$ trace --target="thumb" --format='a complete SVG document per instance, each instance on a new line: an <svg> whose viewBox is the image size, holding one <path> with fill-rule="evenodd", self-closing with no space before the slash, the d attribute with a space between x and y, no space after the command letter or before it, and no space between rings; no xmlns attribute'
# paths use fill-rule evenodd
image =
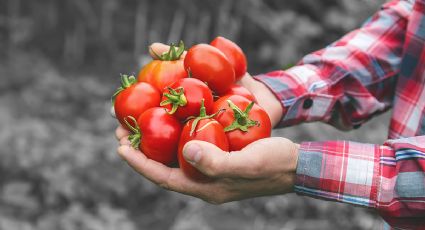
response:
<svg viewBox="0 0 425 230"><path fill-rule="evenodd" d="M186 161L192 165L204 174L211 177L216 177L225 176L227 169L226 167L228 163L229 153L222 150L213 144L207 142L201 141L189 141L184 147L183 151L183 155Z"/></svg>
<svg viewBox="0 0 425 230"><path fill-rule="evenodd" d="M157 55L161 55L164 53L168 52L170 48L170 46L162 43L152 43L149 48L149 50L150 56L154 59L158 59ZM184 59L185 56L187 52L186 51L181 55L180 59Z"/></svg>
<svg viewBox="0 0 425 230"><path fill-rule="evenodd" d="M170 47L167 45L160 43L152 43L149 48L149 52L151 56L153 59L157 59L157 55L159 55L163 54L163 53L168 51Z"/></svg>

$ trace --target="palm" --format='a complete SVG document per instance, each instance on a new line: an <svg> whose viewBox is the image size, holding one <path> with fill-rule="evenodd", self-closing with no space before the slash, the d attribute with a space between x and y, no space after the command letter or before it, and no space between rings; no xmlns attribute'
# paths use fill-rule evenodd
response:
<svg viewBox="0 0 425 230"><path fill-rule="evenodd" d="M214 179L208 183L195 181L186 176L180 168L170 168L160 163L149 159L142 153L130 147L127 138L128 132L120 126L116 132L117 137L120 141L121 145L118 150L121 157L137 172L163 188L198 197L211 203L220 203L252 197L287 193L292 191L294 179L298 145L285 138L266 138L252 143L240 151L232 152L228 153L209 143L200 141L192 141L187 144L195 144L203 148L203 154L200 161L193 165L203 173Z"/></svg>

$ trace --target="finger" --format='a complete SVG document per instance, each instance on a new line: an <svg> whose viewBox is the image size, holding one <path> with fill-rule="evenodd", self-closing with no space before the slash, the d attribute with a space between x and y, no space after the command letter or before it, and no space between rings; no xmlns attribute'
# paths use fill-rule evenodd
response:
<svg viewBox="0 0 425 230"><path fill-rule="evenodd" d="M236 82L236 84L241 85L246 87L251 84L253 80L255 81L249 73L247 72L240 80Z"/></svg>
<svg viewBox="0 0 425 230"><path fill-rule="evenodd" d="M150 45L149 52L152 58L154 59L158 59L157 55L159 56L164 53L168 52L170 48L171 47L162 43L154 43ZM181 55L180 59L184 59L185 55L186 55L186 51Z"/></svg>
<svg viewBox="0 0 425 230"><path fill-rule="evenodd" d="M210 190L210 185L195 182L186 177L180 169L170 168L156 161L149 159L142 153L128 146L119 146L118 151L119 155L136 171L143 176L154 183L166 189L189 195L200 197Z"/></svg>
<svg viewBox="0 0 425 230"><path fill-rule="evenodd" d="M125 145L129 146L131 143L129 139L128 140L128 136L125 136L119 140L119 144L121 145Z"/></svg>
<svg viewBox="0 0 425 230"><path fill-rule="evenodd" d="M110 111L110 115L114 118L116 118L116 114L115 111L114 106L111 106Z"/></svg>
<svg viewBox="0 0 425 230"><path fill-rule="evenodd" d="M222 150L216 146L210 143L201 141L192 141L187 143L184 147L183 153L186 161L191 164L200 171L206 175L210 177L224 177L228 176L232 174L230 167L229 160L229 153Z"/></svg>
<svg viewBox="0 0 425 230"><path fill-rule="evenodd" d="M160 43L154 43L150 45L149 52L152 58L154 59L158 59L157 55L158 56L159 56L164 53L169 51L170 46Z"/></svg>
<svg viewBox="0 0 425 230"><path fill-rule="evenodd" d="M121 125L119 125L116 130L115 133L115 137L116 135L117 140L121 140L124 137L130 135L130 132L127 130Z"/></svg>

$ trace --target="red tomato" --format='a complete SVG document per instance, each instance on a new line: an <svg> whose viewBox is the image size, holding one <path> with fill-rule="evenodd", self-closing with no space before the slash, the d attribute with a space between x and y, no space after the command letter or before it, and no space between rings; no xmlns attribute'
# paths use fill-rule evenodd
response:
<svg viewBox="0 0 425 230"><path fill-rule="evenodd" d="M232 95L223 97L216 101L214 105L214 111L217 111L225 109L225 111L217 115L216 120L225 127L226 135L228 139L230 147L230 151L236 151L240 150L249 144L260 139L270 137L271 133L271 122L268 115L261 107L241 96L237 95Z"/></svg>
<svg viewBox="0 0 425 230"><path fill-rule="evenodd" d="M229 151L229 146L227 138L222 125L212 118L214 115L206 116L205 109L201 110L200 116L187 122L183 128L180 138L178 148L178 159L180 167L187 176L195 180L200 181L204 181L210 179L200 172L184 159L183 152L184 145L188 142L192 140L198 140L205 141L211 143L215 145L224 151Z"/></svg>
<svg viewBox="0 0 425 230"><path fill-rule="evenodd" d="M166 87L178 80L187 77L187 73L184 67L184 62L180 58L184 51L184 46L181 42L178 48L171 44L169 52L161 55L162 56L157 56L158 60L154 60L149 63L143 67L140 71L138 75L138 82L146 82L151 84L161 91Z"/></svg>
<svg viewBox="0 0 425 230"><path fill-rule="evenodd" d="M178 119L168 114L162 107L156 107L148 110L141 115L137 120L137 124L135 127L129 126L133 134L128 137L133 147L141 150L147 157L151 159L167 165L171 165L177 161L177 148L182 126ZM128 118L134 122L135 119L131 117Z"/></svg>
<svg viewBox="0 0 425 230"><path fill-rule="evenodd" d="M221 51L214 47L206 44L200 44L196 45L189 49L184 60L184 65L186 70L190 71L193 77L207 83L208 86L215 92L219 94L225 93L235 81L235 75L234 70L231 64L224 54Z"/></svg>
<svg viewBox="0 0 425 230"><path fill-rule="evenodd" d="M233 95L239 95L244 97L251 101L257 102L255 97L249 90L242 86L234 84L225 94L224 96Z"/></svg>
<svg viewBox="0 0 425 230"><path fill-rule="evenodd" d="M240 47L236 44L230 40L227 39L219 36L220 37L215 38L210 44L218 49L223 52L228 59L229 61L232 65L235 71L235 80L237 81L241 79L245 74L247 70L247 60L245 55Z"/></svg>
<svg viewBox="0 0 425 230"><path fill-rule="evenodd" d="M136 82L135 76L122 75L121 80L122 85L113 96L114 104L114 108L116 117L121 124L126 127L124 120L126 116L138 117L144 112L150 108L159 106L160 100L160 92L151 85L147 83L141 82Z"/></svg>
<svg viewBox="0 0 425 230"><path fill-rule="evenodd" d="M163 91L162 101L160 104L165 107L170 114L174 114L179 120L184 120L191 116L198 116L201 106L201 102L204 98L204 101L207 113L211 113L213 108L213 96L211 91L206 84L199 80L194 78L185 78L180 80L179 80Z"/></svg>

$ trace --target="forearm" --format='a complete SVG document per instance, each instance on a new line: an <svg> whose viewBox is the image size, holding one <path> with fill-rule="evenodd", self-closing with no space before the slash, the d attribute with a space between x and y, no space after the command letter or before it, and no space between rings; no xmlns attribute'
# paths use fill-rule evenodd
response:
<svg viewBox="0 0 425 230"><path fill-rule="evenodd" d="M343 129L349 129L357 127L373 116L389 109L393 103L394 89L400 67L409 15L412 9L412 3L408 1L391 1L372 17L370 21L360 28L349 33L325 48L307 55L295 66L284 71L275 71L253 77L263 83L270 89L280 102L284 112L280 125L287 126L298 124L302 122L322 121Z"/></svg>

